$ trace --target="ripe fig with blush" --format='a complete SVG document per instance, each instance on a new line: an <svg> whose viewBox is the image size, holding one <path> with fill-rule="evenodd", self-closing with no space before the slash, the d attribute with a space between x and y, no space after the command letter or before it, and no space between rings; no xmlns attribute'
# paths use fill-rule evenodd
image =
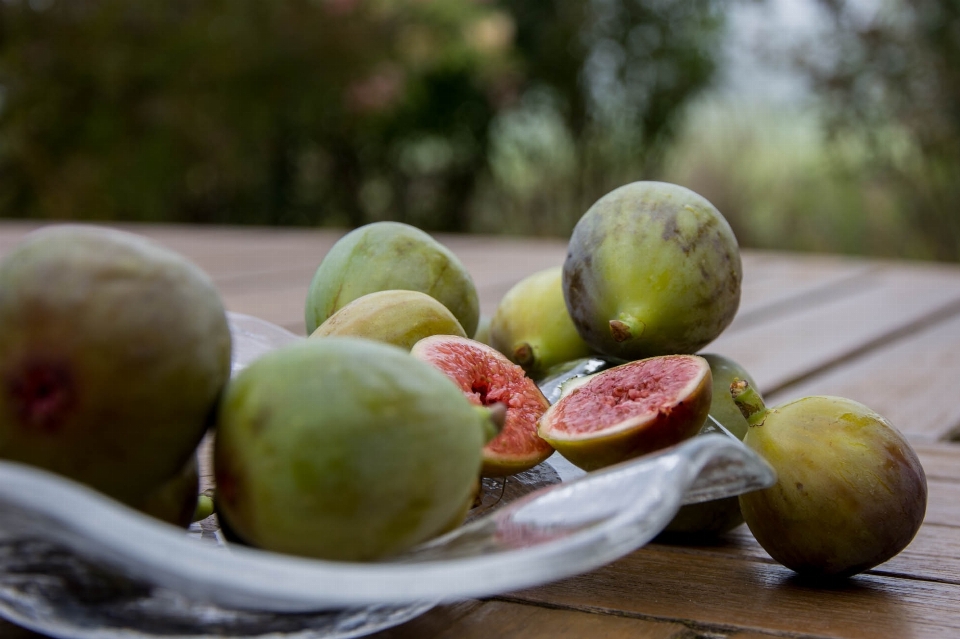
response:
<svg viewBox="0 0 960 639"><path fill-rule="evenodd" d="M777 561L802 575L818 578L852 576L890 559L910 544L924 518L927 500L927 479L916 453L899 431L880 415L861 404L846 398L826 396L803 397L768 410L745 382L735 386L735 398L750 426L744 441L776 469L778 480L773 487L739 495L741 510L749 528L762 547Z"/></svg>

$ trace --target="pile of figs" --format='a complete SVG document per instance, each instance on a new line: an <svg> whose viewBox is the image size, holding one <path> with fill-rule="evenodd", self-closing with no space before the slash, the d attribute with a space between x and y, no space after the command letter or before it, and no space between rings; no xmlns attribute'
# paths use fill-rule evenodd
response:
<svg viewBox="0 0 960 639"><path fill-rule="evenodd" d="M869 568L899 553L912 539L925 515L926 480L916 455L896 429L868 408L841 398L807 398L767 410L753 379L740 364L719 354L701 352L730 325L739 307L742 269L737 239L714 205L687 188L660 182L634 182L604 195L584 214L571 234L565 262L523 278L505 294L492 316L481 318L477 287L458 256L425 232L405 224L381 221L349 231L322 257L308 288L304 309L307 338L262 356L230 377L230 331L221 299L207 276L189 261L137 235L98 227L52 226L30 233L0 264L0 458L32 464L81 482L130 506L175 524L189 523L196 503L196 449L202 437L214 434L215 514L231 540L272 551L340 561L365 561L393 555L459 526L478 499L481 477L506 477L532 469L556 453L588 472L668 447L718 426L771 462L780 480L770 489L682 508L660 538L693 543L719 536L744 522L774 559L803 574L847 576Z"/></svg>

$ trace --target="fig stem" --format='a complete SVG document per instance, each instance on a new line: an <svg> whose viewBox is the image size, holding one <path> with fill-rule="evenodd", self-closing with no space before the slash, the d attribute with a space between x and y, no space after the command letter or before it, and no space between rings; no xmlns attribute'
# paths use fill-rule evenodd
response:
<svg viewBox="0 0 960 639"><path fill-rule="evenodd" d="M731 384L730 390L733 400L748 423L749 426L757 426L762 424L767 410L760 395L746 380L735 378Z"/></svg>
<svg viewBox="0 0 960 639"><path fill-rule="evenodd" d="M497 402L488 406L479 406L475 408L480 411L483 416L483 424L485 439L485 443L487 443L496 437L503 429L505 423L507 412L507 405L501 402Z"/></svg>
<svg viewBox="0 0 960 639"><path fill-rule="evenodd" d="M621 313L617 319L610 320L609 325L611 333L615 341L619 343L634 338L638 337L644 332L645 324L633 316L627 314Z"/></svg>

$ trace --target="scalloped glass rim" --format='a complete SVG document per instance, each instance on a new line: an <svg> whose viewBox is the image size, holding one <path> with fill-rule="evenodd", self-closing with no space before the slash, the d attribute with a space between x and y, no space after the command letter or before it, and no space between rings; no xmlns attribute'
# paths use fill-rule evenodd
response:
<svg viewBox="0 0 960 639"><path fill-rule="evenodd" d="M374 605L419 605L495 595L583 573L615 560L647 543L667 525L682 504L729 496L772 485L776 478L770 466L735 438L717 433L703 435L664 451L589 474L573 471L555 456L550 461L564 481L543 488L476 519L454 531L391 560L372 563L331 562L284 555L240 546L200 543L180 530L141 514L87 487L30 466L0 461L0 539L33 538L53 541L71 552L126 577L171 590L191 599L236 609L283 612L305 612ZM235 371L269 350L300 337L254 317L229 314L236 343Z"/></svg>

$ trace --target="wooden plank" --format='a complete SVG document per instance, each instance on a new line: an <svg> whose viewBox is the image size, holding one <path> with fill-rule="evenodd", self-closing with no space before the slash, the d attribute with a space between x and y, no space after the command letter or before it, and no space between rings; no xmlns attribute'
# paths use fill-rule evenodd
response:
<svg viewBox="0 0 960 639"><path fill-rule="evenodd" d="M886 268L865 279L864 286L845 297L807 306L787 315L731 333L725 333L705 349L732 357L749 370L764 393L769 394L866 351L872 349L902 333L917 329L940 313L952 315L960 308L960 269L913 266L909 265L900 269Z"/></svg>
<svg viewBox="0 0 960 639"><path fill-rule="evenodd" d="M919 443L914 446L923 466L928 479L937 479L960 482L960 443L945 443L929 444Z"/></svg>
<svg viewBox="0 0 960 639"><path fill-rule="evenodd" d="M583 610L599 610L658 620L698 624L722 629L821 637L843 637L849 639L888 637L944 638L960 636L960 585L864 574L829 588L807 584L796 579L791 571L777 564L734 557L721 558L696 554L684 554L654 544L608 566L585 575L505 596L506 600Z"/></svg>
<svg viewBox="0 0 960 639"><path fill-rule="evenodd" d="M960 310L956 314L844 362L814 377L789 386L769 397L770 405L805 396L823 394L842 396L861 402L885 417L913 441L934 441L948 437L960 427L960 402L947 399L956 396L960 370Z"/></svg>
<svg viewBox="0 0 960 639"><path fill-rule="evenodd" d="M513 602L489 601L471 609L451 622L448 606L443 606L399 627L372 635L375 639L489 639L493 637L500 639L534 639L538 638L561 639L582 639L592 637L603 637L607 639L691 639L690 629L679 623L652 621L611 615L569 610L556 610Z"/></svg>

